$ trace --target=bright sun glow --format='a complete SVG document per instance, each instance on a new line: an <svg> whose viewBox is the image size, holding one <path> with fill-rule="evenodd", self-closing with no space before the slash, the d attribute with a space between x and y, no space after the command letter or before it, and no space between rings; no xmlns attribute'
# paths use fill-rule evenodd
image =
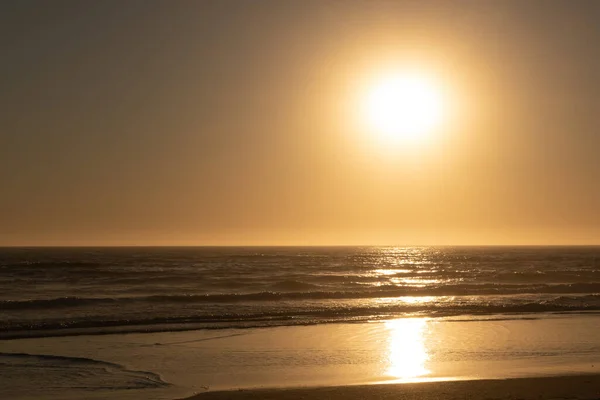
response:
<svg viewBox="0 0 600 400"><path fill-rule="evenodd" d="M443 99L439 89L434 83L422 76L409 74L399 74L383 78L372 86L366 98L366 116L369 127L377 134L382 136L388 141L420 140L432 132L441 122L443 115Z"/></svg>

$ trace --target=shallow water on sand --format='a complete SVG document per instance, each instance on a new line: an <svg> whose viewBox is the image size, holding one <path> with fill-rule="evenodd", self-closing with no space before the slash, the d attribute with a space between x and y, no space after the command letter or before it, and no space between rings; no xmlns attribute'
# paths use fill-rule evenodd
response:
<svg viewBox="0 0 600 400"><path fill-rule="evenodd" d="M596 315L523 315L516 318L408 318L368 323L316 325L312 326L192 331L183 332L65 337L0 341L0 360L16 379L9 379L0 372L0 397L15 399L50 398L90 398L171 399L210 390L262 387L276 387L408 382L439 380L501 378L600 372L600 317ZM5 353L18 353L61 356L65 358L27 357L28 363L13 363ZM66 358L80 360L65 369ZM80 385L81 374L85 375L85 388ZM45 366L35 365L36 360L44 360ZM110 368L96 368L107 362ZM63 384L51 384L54 378ZM56 363L49 369L53 359Z"/></svg>

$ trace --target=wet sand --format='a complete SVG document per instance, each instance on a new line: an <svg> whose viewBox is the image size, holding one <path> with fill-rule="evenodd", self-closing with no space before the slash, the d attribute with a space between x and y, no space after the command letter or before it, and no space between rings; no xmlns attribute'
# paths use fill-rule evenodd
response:
<svg viewBox="0 0 600 400"><path fill-rule="evenodd" d="M0 369L0 399L20 400L45 399L75 399L164 400L181 399L205 393L205 399L422 399L573 399L600 400L600 337L597 333L600 315L578 315L515 316L511 319L485 316L468 319L410 318L354 324L324 324L311 326L99 335L0 340L0 361L5 367Z"/></svg>
<svg viewBox="0 0 600 400"><path fill-rule="evenodd" d="M522 378L499 380L450 381L406 384L392 384L283 389L266 389L208 392L187 399L206 400L310 400L337 400L350 399L373 400L464 400L468 399L495 400L516 400L575 399L595 400L600 399L600 375L583 375L579 376L544 377L540 378Z"/></svg>

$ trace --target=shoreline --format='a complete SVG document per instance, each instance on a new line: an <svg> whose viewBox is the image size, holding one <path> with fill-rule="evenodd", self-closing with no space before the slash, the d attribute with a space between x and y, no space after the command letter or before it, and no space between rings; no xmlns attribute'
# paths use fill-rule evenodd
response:
<svg viewBox="0 0 600 400"><path fill-rule="evenodd" d="M276 400L313 400L320 399L335 400L350 399L373 400L433 400L444 399L448 400L481 399L512 399L519 400L570 399L595 400L600 398L600 374L583 374L581 375L570 375L503 379L457 380L429 382L334 386L234 390L207 392L177 400Z"/></svg>
<svg viewBox="0 0 600 400"><path fill-rule="evenodd" d="M600 400L600 338L596 333L600 316L570 315L558 318L458 321L417 317L365 323L278 327L263 329L206 330L178 332L137 333L8 340L0 340L0 356L11 376L0 389L0 398L29 400L33 398L87 398L92 389L100 399L117 398L125 400L191 399L204 400L304 399L429 400L437 399L464 400L468 399L561 400L569 399ZM158 375L168 386L148 387L144 371ZM97 375L98 367L108 364L114 366ZM11 353L28 354L28 358L11 357ZM37 373L44 366L44 374Z"/></svg>
<svg viewBox="0 0 600 400"><path fill-rule="evenodd" d="M211 332L221 332L235 330L243 330L302 327L343 324L341 325L378 323L400 319L413 318L426 318L433 321L448 322L470 322L513 321L534 320L575 316L600 316L600 310L579 310L575 311L547 312L533 313L529 312L511 313L467 314L429 315L388 316L378 318L368 317L364 319L346 320L329 320L322 322L307 322L303 321L282 323L246 325L241 324L237 325L225 322L221 325L214 323L181 323L145 325L124 325L70 328L15 330L0 331L0 341L12 341L34 339L61 338L71 337L140 334L162 334L200 331Z"/></svg>

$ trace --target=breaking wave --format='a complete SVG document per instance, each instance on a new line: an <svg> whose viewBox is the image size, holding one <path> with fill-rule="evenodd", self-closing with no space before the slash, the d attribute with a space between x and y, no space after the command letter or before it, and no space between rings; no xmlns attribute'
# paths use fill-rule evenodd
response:
<svg viewBox="0 0 600 400"><path fill-rule="evenodd" d="M600 292L600 283L582 283L547 285L504 285L492 284L470 285L450 285L426 288L404 287L392 287L373 290L345 291L290 291L294 289L302 289L315 286L290 281L279 286L280 289L285 288L290 292L277 291L237 294L202 294L180 295L159 295L128 297L63 297L47 299L19 300L0 300L0 310L27 310L76 307L90 305L120 304L143 303L228 303L256 301L267 302L293 300L297 301L306 300L328 300L384 298L407 296L462 296L485 295L538 294L571 294ZM592 294L593 299L600 295Z"/></svg>
<svg viewBox="0 0 600 400"><path fill-rule="evenodd" d="M61 336L87 334L184 330L192 329L243 328L290 325L301 325L323 323L360 321L411 315L438 317L469 315L519 314L593 312L600 312L600 294L580 296L561 296L542 301L529 301L525 300L502 303L501 301L438 301L434 300L424 303L415 303L400 301L378 304L371 302L362 305L348 304L326 307L300 306L284 309L258 309L253 312L195 313L177 316L158 316L146 318L115 319L92 317L79 320L52 322L46 321L22 323L15 323L3 326L0 332L0 339L11 339L27 337Z"/></svg>

